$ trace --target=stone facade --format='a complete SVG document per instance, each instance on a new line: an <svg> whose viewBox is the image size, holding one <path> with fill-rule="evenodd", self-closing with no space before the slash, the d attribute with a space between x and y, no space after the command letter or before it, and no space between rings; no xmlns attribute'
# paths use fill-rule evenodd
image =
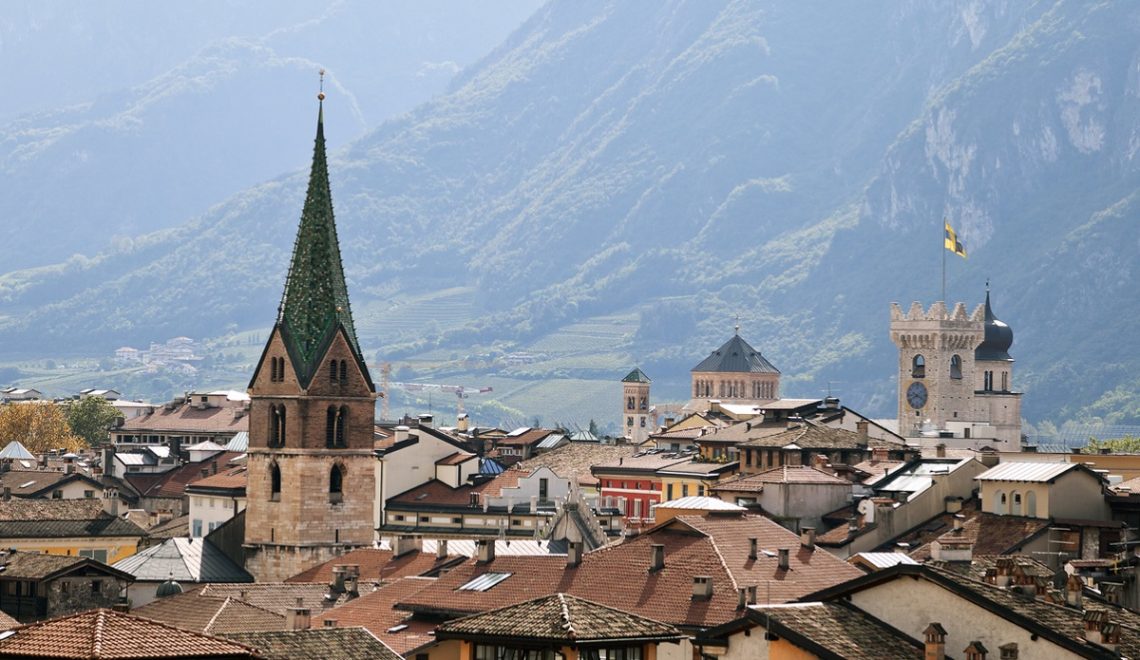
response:
<svg viewBox="0 0 1140 660"><path fill-rule="evenodd" d="M650 413L650 385L649 381L639 382L631 382L623 381L623 413L622 417L624 434L628 436L633 444L640 444L646 441L649 435L653 431Z"/></svg>

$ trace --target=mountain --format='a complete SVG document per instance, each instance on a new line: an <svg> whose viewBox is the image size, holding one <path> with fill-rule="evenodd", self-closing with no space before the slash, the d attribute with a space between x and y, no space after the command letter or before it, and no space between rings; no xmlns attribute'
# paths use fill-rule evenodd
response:
<svg viewBox="0 0 1140 660"><path fill-rule="evenodd" d="M977 305L991 279L996 313L1015 329L1016 382L1027 391L1024 412L1030 420L1096 415L1130 423L1140 419L1131 278L1136 236L1137 63L1140 8L1124 3L774 3L741 2L583 3L554 0L540 9L493 52L455 76L447 93L353 141L333 158L333 196L361 341L370 355L423 366L434 379L501 379L518 397L541 380L560 379L576 388L607 387L637 361L655 380L655 396L685 397L688 369L730 332L738 314L743 334L785 373L785 395L816 396L834 387L849 405L893 417L895 353L887 338L888 304L939 297L943 217L959 229L970 259L948 256L947 297ZM305 181L301 170L248 188L187 223L92 256L0 277L0 338L9 353L97 350L174 334L210 337L268 324L279 295ZM335 93L326 102L327 134L352 130L353 109ZM308 154L308 132L291 131L276 138L299 159ZM477 355L525 351L531 364L505 367ZM595 398L578 415L605 416L604 398Z"/></svg>

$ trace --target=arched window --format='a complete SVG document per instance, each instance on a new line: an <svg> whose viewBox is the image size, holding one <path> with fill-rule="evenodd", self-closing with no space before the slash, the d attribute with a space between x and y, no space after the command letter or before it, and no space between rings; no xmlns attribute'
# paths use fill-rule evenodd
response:
<svg viewBox="0 0 1140 660"><path fill-rule="evenodd" d="M281 474L279 466L276 463L272 463L270 469L271 490L270 494L270 498L273 502L279 500L281 489Z"/></svg>
<svg viewBox="0 0 1140 660"><path fill-rule="evenodd" d="M345 424L347 417L347 407L337 408L331 405L326 412L326 448L345 447Z"/></svg>
<svg viewBox="0 0 1140 660"><path fill-rule="evenodd" d="M959 355L956 354L951 356L950 365L950 377L953 379L962 379L962 362Z"/></svg>
<svg viewBox="0 0 1140 660"><path fill-rule="evenodd" d="M340 464L336 464L331 467L329 478L329 501L336 503L341 502L343 496L344 468Z"/></svg>
<svg viewBox="0 0 1140 660"><path fill-rule="evenodd" d="M271 382L278 382L278 358L272 356L270 360L271 376Z"/></svg>
<svg viewBox="0 0 1140 660"><path fill-rule="evenodd" d="M339 360L339 380L342 385L346 383L347 379L347 362L344 360Z"/></svg>
<svg viewBox="0 0 1140 660"><path fill-rule="evenodd" d="M648 407L647 397L640 397L639 402L639 409L642 411L646 411Z"/></svg>
<svg viewBox="0 0 1140 660"><path fill-rule="evenodd" d="M1036 494L1034 490L1031 490L1026 492L1026 515L1029 517L1037 517L1036 500Z"/></svg>
<svg viewBox="0 0 1140 660"><path fill-rule="evenodd" d="M983 390L988 392L993 390L993 371L988 370L984 372L984 381Z"/></svg>
<svg viewBox="0 0 1140 660"><path fill-rule="evenodd" d="M338 375L337 364L336 360L330 360L328 365L329 371L329 379L331 383L336 383L338 380Z"/></svg>
<svg viewBox="0 0 1140 660"><path fill-rule="evenodd" d="M993 513L1003 515L1007 512L1007 496L1003 491L999 490L994 493Z"/></svg>
<svg viewBox="0 0 1140 660"><path fill-rule="evenodd" d="M270 406L270 430L268 444L271 447L283 447L285 444L286 430L286 412L284 404L274 404Z"/></svg>
<svg viewBox="0 0 1140 660"><path fill-rule="evenodd" d="M635 406L635 399L633 396L629 396L628 398L627 396L627 410L634 410Z"/></svg>
<svg viewBox="0 0 1140 660"><path fill-rule="evenodd" d="M1020 516L1022 513L1022 495L1017 491L1013 491L1011 497L1012 502L1011 511L1011 515Z"/></svg>
<svg viewBox="0 0 1140 660"><path fill-rule="evenodd" d="M1003 370L1001 378L1001 391L1005 392L1009 391L1009 372Z"/></svg>
<svg viewBox="0 0 1140 660"><path fill-rule="evenodd" d="M334 440L337 447L346 447L346 431L348 419L348 410L347 406L342 406L338 412L338 421Z"/></svg>
<svg viewBox="0 0 1140 660"><path fill-rule="evenodd" d="M912 378L925 378L925 359L920 353L912 358Z"/></svg>

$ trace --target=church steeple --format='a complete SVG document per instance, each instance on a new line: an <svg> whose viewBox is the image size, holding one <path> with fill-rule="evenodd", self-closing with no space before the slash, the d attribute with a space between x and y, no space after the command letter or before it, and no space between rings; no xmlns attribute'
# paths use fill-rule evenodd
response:
<svg viewBox="0 0 1140 660"><path fill-rule="evenodd" d="M328 173L323 123L323 91L319 96L319 111L313 158L307 193L277 319L289 356L300 381L307 385L316 371L323 356L338 328L342 328L361 368L366 369L355 333L337 237Z"/></svg>

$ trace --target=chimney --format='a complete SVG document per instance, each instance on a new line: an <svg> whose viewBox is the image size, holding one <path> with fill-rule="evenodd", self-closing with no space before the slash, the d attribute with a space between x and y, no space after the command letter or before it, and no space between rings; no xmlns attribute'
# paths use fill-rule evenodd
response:
<svg viewBox="0 0 1140 660"><path fill-rule="evenodd" d="M946 458L946 447L945 443L939 443L936 447L936 458Z"/></svg>
<svg viewBox="0 0 1140 660"><path fill-rule="evenodd" d="M446 539L441 539L437 541L437 545L436 554L437 560L443 560L447 558L448 554L448 543Z"/></svg>
<svg viewBox="0 0 1140 660"><path fill-rule="evenodd" d="M649 570L651 572L661 571L665 566L665 548L663 544L651 544L651 564Z"/></svg>
<svg viewBox="0 0 1140 660"><path fill-rule="evenodd" d="M1124 584L1117 582L1101 582L1099 585L1103 596L1110 604L1121 605L1122 588Z"/></svg>
<svg viewBox="0 0 1140 660"><path fill-rule="evenodd" d="M395 434L395 442L402 442L408 439L409 431L409 427L405 425L399 425L394 428Z"/></svg>
<svg viewBox="0 0 1140 660"><path fill-rule="evenodd" d="M73 474L75 471L75 466L72 460L69 459L65 461L65 468L64 470L66 474Z"/></svg>
<svg viewBox="0 0 1140 660"><path fill-rule="evenodd" d="M710 576L694 576L693 581L692 598L706 600L711 598L713 590L712 580Z"/></svg>
<svg viewBox="0 0 1140 660"><path fill-rule="evenodd" d="M1019 660L1018 644L1014 642L1010 642L999 647L1000 660Z"/></svg>
<svg viewBox="0 0 1140 660"><path fill-rule="evenodd" d="M311 618L311 614L309 608L288 608L286 616L286 629L289 631L305 630L310 628Z"/></svg>
<svg viewBox="0 0 1140 660"><path fill-rule="evenodd" d="M8 486L3 486L3 501L11 501L11 488Z"/></svg>
<svg viewBox="0 0 1140 660"><path fill-rule="evenodd" d="M531 495L529 503L529 513L536 514L538 509L538 495Z"/></svg>
<svg viewBox="0 0 1140 660"><path fill-rule="evenodd" d="M872 463L879 463L889 461L889 450L884 447L876 447L872 449Z"/></svg>
<svg viewBox="0 0 1140 660"><path fill-rule="evenodd" d="M102 503L104 512L110 516L114 517L118 517L119 513L119 498L117 488L110 487L103 490L103 499Z"/></svg>
<svg viewBox="0 0 1140 660"><path fill-rule="evenodd" d="M924 660L945 660L945 638L947 633L940 623L931 622L924 631Z"/></svg>
<svg viewBox="0 0 1140 660"><path fill-rule="evenodd" d="M869 422L865 419L856 420L856 433L863 438L868 438L869 432ZM878 453L880 449L885 452L885 448L877 448L873 450L874 460L882 460L877 458Z"/></svg>
<svg viewBox="0 0 1140 660"><path fill-rule="evenodd" d="M495 544L494 540L480 539L477 542L477 563L489 563L493 561L495 557Z"/></svg>
<svg viewBox="0 0 1140 660"><path fill-rule="evenodd" d="M778 558L779 562L778 566L779 570L789 570L789 562L790 550L787 548L780 548L778 551Z"/></svg>
<svg viewBox="0 0 1140 660"><path fill-rule="evenodd" d="M203 478L210 476L210 472L208 468L201 468L199 472L200 472L200 477Z"/></svg>
<svg viewBox="0 0 1140 660"><path fill-rule="evenodd" d="M801 545L808 550L814 550L815 546L815 527L802 527L800 533Z"/></svg>
<svg viewBox="0 0 1140 660"><path fill-rule="evenodd" d="M422 547L422 541L417 537L402 535L395 537L392 543L392 548L393 558L398 557L415 552L420 552Z"/></svg>
<svg viewBox="0 0 1140 660"><path fill-rule="evenodd" d="M101 465L105 476L114 476L115 472L114 457L115 459L115 448L113 444L109 444L101 448Z"/></svg>
<svg viewBox="0 0 1140 660"><path fill-rule="evenodd" d="M463 413L458 416L457 420L456 431L460 433L464 433L468 432L469 428L469 419L467 414Z"/></svg>
<svg viewBox="0 0 1140 660"><path fill-rule="evenodd" d="M130 613L130 603L126 598L122 598L112 605L112 610L117 612L124 613Z"/></svg>
<svg viewBox="0 0 1140 660"><path fill-rule="evenodd" d="M961 514L956 514L953 518L953 531L956 533L961 533L964 527L964 516Z"/></svg>
<svg viewBox="0 0 1140 660"><path fill-rule="evenodd" d="M1006 588L1011 584L1012 578L1012 559L1008 557L999 557L995 560L996 574L995 583L997 587Z"/></svg>
<svg viewBox="0 0 1140 660"><path fill-rule="evenodd" d="M749 541L749 550L748 559L752 560L756 560L758 557L758 538L752 537L748 539Z"/></svg>
<svg viewBox="0 0 1140 660"><path fill-rule="evenodd" d="M346 567L343 565L335 565L332 569L332 580L330 583L330 592L338 595L344 592L345 588Z"/></svg>
<svg viewBox="0 0 1140 660"><path fill-rule="evenodd" d="M211 474L217 474L218 468L218 464L216 460L211 463Z"/></svg>
<svg viewBox="0 0 1140 660"><path fill-rule="evenodd" d="M358 586L359 576L349 571L345 575L344 586L347 599L355 598L359 596L359 590Z"/></svg>
<svg viewBox="0 0 1140 660"><path fill-rule="evenodd" d="M432 428L433 424L433 414L428 413L418 415L418 426L421 427Z"/></svg>
<svg viewBox="0 0 1140 660"><path fill-rule="evenodd" d="M977 640L973 640L964 650L964 655L966 660L985 660L986 658L987 650L981 642Z"/></svg>
<svg viewBox="0 0 1140 660"><path fill-rule="evenodd" d="M1086 610L1083 617L1085 632L1085 639L1089 642L1095 644L1104 645L1103 629L1108 623L1108 613L1103 610Z"/></svg>
<svg viewBox="0 0 1140 660"><path fill-rule="evenodd" d="M829 460L827 456L822 454L813 454L811 458L811 467L818 469L823 470L827 467Z"/></svg>
<svg viewBox="0 0 1140 660"><path fill-rule="evenodd" d="M576 568L580 564L582 556L582 542L578 541L570 541L568 545L567 560L567 568Z"/></svg>

